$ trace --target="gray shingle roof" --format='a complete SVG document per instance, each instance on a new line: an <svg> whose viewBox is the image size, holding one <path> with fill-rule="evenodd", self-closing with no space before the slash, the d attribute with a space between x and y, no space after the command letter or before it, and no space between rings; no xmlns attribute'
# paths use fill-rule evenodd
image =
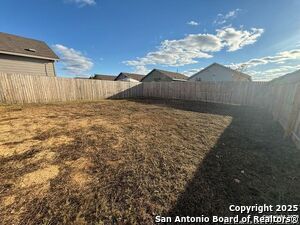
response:
<svg viewBox="0 0 300 225"><path fill-rule="evenodd" d="M180 79L187 80L188 78L188 77L182 74L175 72L167 71L158 69L153 69L157 71L158 71L163 74L173 79Z"/></svg>
<svg viewBox="0 0 300 225"><path fill-rule="evenodd" d="M5 54L18 55L26 57L43 58L44 58L52 60L58 60L59 58L50 48L45 42L28 38L26 38L14 35L1 32L0 33L0 53Z"/></svg>
<svg viewBox="0 0 300 225"><path fill-rule="evenodd" d="M162 74L174 80L187 80L188 78L188 77L182 74L174 72L168 71L158 69L154 69L146 75L141 81L144 81L142 80L151 74L153 73L151 72L157 71Z"/></svg>
<svg viewBox="0 0 300 225"><path fill-rule="evenodd" d="M92 79L103 80L107 80L114 81L116 77L117 76L110 75L96 74L92 77L90 78Z"/></svg>
<svg viewBox="0 0 300 225"><path fill-rule="evenodd" d="M144 75L132 73L128 73L122 72L114 79L117 80L118 80L118 77L122 75L124 75L129 78L134 79L138 81L140 81L146 76Z"/></svg>

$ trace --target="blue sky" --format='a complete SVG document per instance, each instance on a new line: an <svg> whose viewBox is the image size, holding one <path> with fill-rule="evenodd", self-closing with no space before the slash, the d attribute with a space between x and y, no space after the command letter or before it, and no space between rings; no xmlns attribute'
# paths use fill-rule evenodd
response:
<svg viewBox="0 0 300 225"><path fill-rule="evenodd" d="M241 69L252 75L255 80L268 80L300 68L300 0L253 0L249 1L231 0L226 1L214 0L69 0L2 0L0 4L0 31L43 40L51 46L61 59L56 65L57 75L62 76L91 75L95 73L108 74L117 74L122 71L144 73L154 68L159 68L174 71L178 71L190 75L214 62Z"/></svg>

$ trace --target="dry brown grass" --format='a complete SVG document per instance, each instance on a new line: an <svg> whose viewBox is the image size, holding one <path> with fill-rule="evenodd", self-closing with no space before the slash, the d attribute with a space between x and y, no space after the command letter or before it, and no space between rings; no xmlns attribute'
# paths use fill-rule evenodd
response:
<svg viewBox="0 0 300 225"><path fill-rule="evenodd" d="M264 202L277 203L299 201L299 152L289 140L282 140L282 129L264 112L250 108L188 102L151 100L145 101L108 100L103 102L42 105L12 106L0 106L0 224L142 224L153 224L154 215L195 214L217 214L225 213L230 202L239 204ZM234 179L242 180L240 184L235 183Z"/></svg>

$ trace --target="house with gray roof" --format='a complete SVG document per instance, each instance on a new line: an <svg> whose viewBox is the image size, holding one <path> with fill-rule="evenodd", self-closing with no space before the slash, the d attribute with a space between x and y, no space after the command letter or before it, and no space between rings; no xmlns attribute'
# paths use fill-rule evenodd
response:
<svg viewBox="0 0 300 225"><path fill-rule="evenodd" d="M287 74L274 79L269 82L272 84L292 84L300 82L300 70L298 70Z"/></svg>
<svg viewBox="0 0 300 225"><path fill-rule="evenodd" d="M54 64L59 58L51 49L45 42L41 41L0 32L0 73L32 75L45 76L56 76Z"/></svg>
<svg viewBox="0 0 300 225"><path fill-rule="evenodd" d="M128 73L122 72L115 78L115 81L123 81L136 82L140 82L144 77L144 75L132 73Z"/></svg>
<svg viewBox="0 0 300 225"><path fill-rule="evenodd" d="M183 81L183 82L187 81L188 77L182 74L175 72L168 71L156 69L154 69L146 75L141 81L144 82L148 82L157 81L155 82L166 81L168 82L173 81Z"/></svg>
<svg viewBox="0 0 300 225"><path fill-rule="evenodd" d="M93 75L95 76L90 77L90 79L100 80L104 80L113 81L116 79L116 76L110 75L98 74Z"/></svg>

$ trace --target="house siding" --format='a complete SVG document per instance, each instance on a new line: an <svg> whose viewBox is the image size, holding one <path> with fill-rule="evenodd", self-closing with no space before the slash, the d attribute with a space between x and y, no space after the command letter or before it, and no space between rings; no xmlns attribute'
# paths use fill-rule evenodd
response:
<svg viewBox="0 0 300 225"><path fill-rule="evenodd" d="M38 59L25 57L8 55L4 54L0 54L0 72L8 73L23 74L29 75L50 76L55 76L54 62L53 61Z"/></svg>
<svg viewBox="0 0 300 225"><path fill-rule="evenodd" d="M142 82L148 82L157 81L155 82L162 81L172 81L172 79L171 78L164 75L158 71L153 71L142 80Z"/></svg>
<svg viewBox="0 0 300 225"><path fill-rule="evenodd" d="M46 68L47 76L56 76L55 72L54 63L52 62L49 62L45 63Z"/></svg>

